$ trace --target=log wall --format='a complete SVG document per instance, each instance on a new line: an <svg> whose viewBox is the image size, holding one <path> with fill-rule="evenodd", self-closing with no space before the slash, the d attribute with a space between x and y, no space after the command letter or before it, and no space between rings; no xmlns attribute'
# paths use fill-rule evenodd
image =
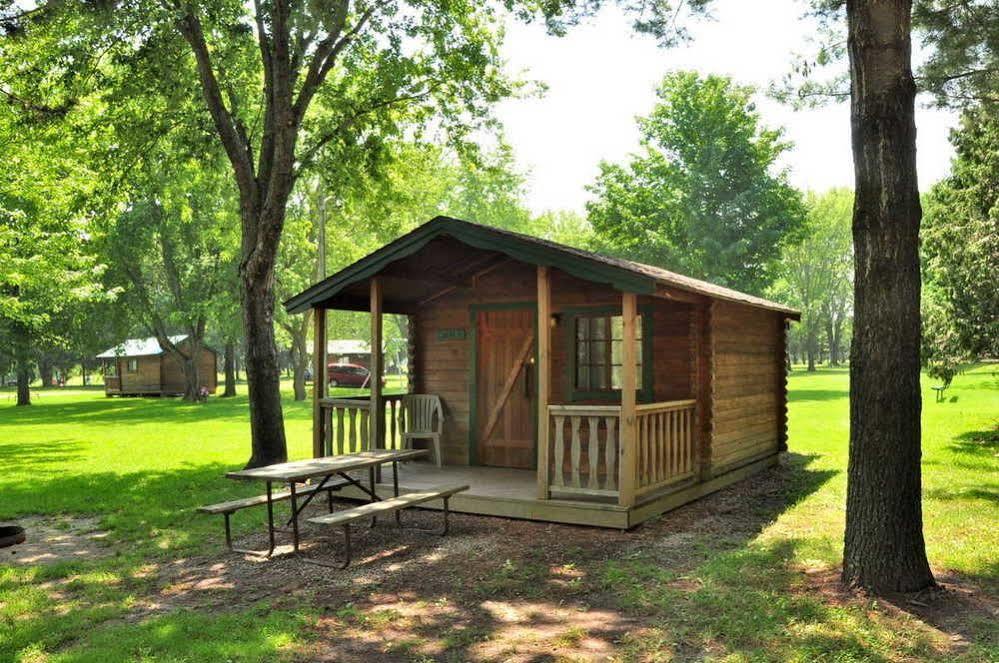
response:
<svg viewBox="0 0 999 663"><path fill-rule="evenodd" d="M782 443L786 403L785 383L783 379L783 335L777 332L783 328L783 321L778 313L732 303L716 301L711 306L711 345L713 350L710 365L713 372L711 382L711 423L710 474L716 475L778 451Z"/></svg>

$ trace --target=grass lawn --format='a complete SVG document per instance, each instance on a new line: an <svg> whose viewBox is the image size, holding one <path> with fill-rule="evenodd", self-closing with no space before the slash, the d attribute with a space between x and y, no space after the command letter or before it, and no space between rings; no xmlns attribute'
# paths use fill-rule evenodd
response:
<svg viewBox="0 0 999 663"><path fill-rule="evenodd" d="M0 661L234 661L312 660L325 654L331 660L539 660L611 658L630 660L998 660L999 526L999 365L988 365L957 376L943 403L935 403L929 381L924 381L924 530L932 566L949 591L908 601L878 601L843 592L835 581L841 553L848 425L847 372L840 368L791 375L790 454L785 465L627 533L470 517L458 517L455 536L440 542L421 537L397 559L365 561L349 573L310 576L295 559L256 565L221 553L221 523L193 512L193 507L260 490L221 478L250 455L245 395L190 406L174 399L106 399L99 387L35 391L33 407L15 409L10 389L0 393L0 521L20 520L66 529L71 545L82 523L107 534L101 541L53 563L0 564ZM291 458L307 457L310 449L311 406L293 402L288 387L285 415ZM236 537L258 531L264 515L247 513L235 518ZM213 581L238 567L250 574L235 601L232 585Z"/></svg>

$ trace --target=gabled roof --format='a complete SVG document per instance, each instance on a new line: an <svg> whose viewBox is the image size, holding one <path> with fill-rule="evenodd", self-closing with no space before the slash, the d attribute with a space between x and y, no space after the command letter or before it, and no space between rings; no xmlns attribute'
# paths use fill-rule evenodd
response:
<svg viewBox="0 0 999 663"><path fill-rule="evenodd" d="M129 339L117 346L111 348L102 353L97 355L97 358L131 357L146 356L154 356L163 354L164 350L160 345L156 337L150 337L141 339ZM169 337L170 342L174 344L179 344L187 338L187 335L177 335Z"/></svg>
<svg viewBox="0 0 999 663"><path fill-rule="evenodd" d="M553 267L584 280L606 283L618 290L653 295L660 285L718 299L736 302L785 314L796 319L801 314L795 309L761 298L646 264L607 256L520 233L477 224L448 217L438 216L291 298L283 304L290 313L302 312L332 298L349 286L374 276L389 264L413 254L438 237L449 237L475 248L496 251L522 262Z"/></svg>

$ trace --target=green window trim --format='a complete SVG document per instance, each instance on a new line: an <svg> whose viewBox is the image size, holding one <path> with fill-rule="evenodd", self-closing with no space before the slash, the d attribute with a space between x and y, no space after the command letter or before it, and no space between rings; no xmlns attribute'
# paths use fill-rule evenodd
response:
<svg viewBox="0 0 999 663"><path fill-rule="evenodd" d="M592 390L582 390L577 388L576 383L577 366L576 327L577 319L583 317L612 316L622 316L622 307L608 306L596 306L594 307L574 307L555 312L562 317L560 325L563 329L563 338L566 345L568 360L568 372L564 379L567 384L567 391L572 402L592 401L620 402L620 389ZM637 391L636 397L639 402L653 402L654 398L653 367L654 363L653 350L654 328L653 324L654 306L650 304L644 304L638 307L638 312L641 316L642 372L642 388Z"/></svg>

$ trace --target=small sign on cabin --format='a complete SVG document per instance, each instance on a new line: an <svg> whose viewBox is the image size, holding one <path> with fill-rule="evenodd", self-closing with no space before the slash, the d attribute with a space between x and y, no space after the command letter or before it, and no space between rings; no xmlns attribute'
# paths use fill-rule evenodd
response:
<svg viewBox="0 0 999 663"><path fill-rule="evenodd" d="M438 340L442 341L455 340L466 340L466 330L463 328L446 328L438 330L437 335Z"/></svg>

